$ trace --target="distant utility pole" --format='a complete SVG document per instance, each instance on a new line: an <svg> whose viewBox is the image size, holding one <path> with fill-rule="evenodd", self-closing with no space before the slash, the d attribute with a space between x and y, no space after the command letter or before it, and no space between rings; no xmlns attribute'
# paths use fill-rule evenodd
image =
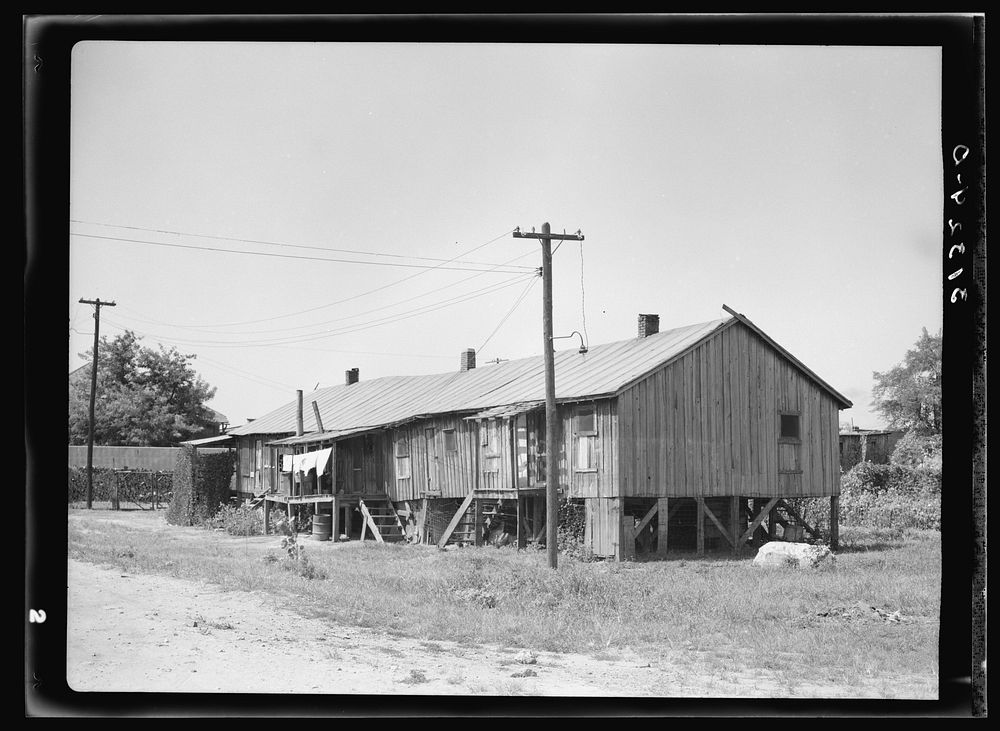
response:
<svg viewBox="0 0 1000 731"><path fill-rule="evenodd" d="M87 494L86 505L87 509L92 509L93 487L93 481L92 477L95 416L95 404L97 380L100 312L101 306L116 306L115 302L101 301L99 298L95 300L79 299L80 303L95 305L95 311L94 315L95 323L92 370L91 375L91 388L89 410L89 429L87 459Z"/></svg>
<svg viewBox="0 0 1000 731"><path fill-rule="evenodd" d="M546 544L549 568L557 569L558 491L558 450L559 426L555 392L552 307L552 261L551 240L585 240L579 229L575 234L550 234L550 223L542 224L542 233L525 233L516 228L513 233L514 238L540 238L542 249L543 304L543 347L545 371L546 411Z"/></svg>

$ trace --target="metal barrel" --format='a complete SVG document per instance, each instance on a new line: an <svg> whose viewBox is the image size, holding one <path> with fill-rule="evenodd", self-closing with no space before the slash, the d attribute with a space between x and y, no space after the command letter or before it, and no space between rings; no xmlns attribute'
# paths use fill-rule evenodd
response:
<svg viewBox="0 0 1000 731"><path fill-rule="evenodd" d="M317 540L330 540L332 533L332 515L320 514L315 514L312 518L312 537Z"/></svg>

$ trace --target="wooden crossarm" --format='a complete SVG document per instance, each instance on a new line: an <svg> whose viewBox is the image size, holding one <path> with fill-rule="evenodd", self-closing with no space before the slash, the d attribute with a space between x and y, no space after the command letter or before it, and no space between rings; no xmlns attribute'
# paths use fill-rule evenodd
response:
<svg viewBox="0 0 1000 731"><path fill-rule="evenodd" d="M739 540L738 545L741 546L747 542L769 513L780 501L780 497L774 497L765 505L753 519L748 527Z"/></svg>
<svg viewBox="0 0 1000 731"><path fill-rule="evenodd" d="M706 502L704 509L705 513L716 526L732 547L735 547L734 538L730 535L730 531L724 528L722 524L717 517L712 511Z"/></svg>
<svg viewBox="0 0 1000 731"><path fill-rule="evenodd" d="M474 492L470 491L451 520L438 543L438 548L444 548L452 534L471 504L474 498Z"/></svg>

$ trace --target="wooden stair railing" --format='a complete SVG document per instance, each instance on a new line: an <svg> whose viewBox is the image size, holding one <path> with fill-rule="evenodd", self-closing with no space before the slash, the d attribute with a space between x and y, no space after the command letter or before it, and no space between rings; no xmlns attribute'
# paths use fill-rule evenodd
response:
<svg viewBox="0 0 1000 731"><path fill-rule="evenodd" d="M361 540L365 540L366 532L370 530L375 540L380 543L402 541L405 537L405 533L396 513L388 499L377 501L386 503L389 507L383 505L379 507L374 500L370 508L362 498L359 502L360 511L364 520L362 527Z"/></svg>

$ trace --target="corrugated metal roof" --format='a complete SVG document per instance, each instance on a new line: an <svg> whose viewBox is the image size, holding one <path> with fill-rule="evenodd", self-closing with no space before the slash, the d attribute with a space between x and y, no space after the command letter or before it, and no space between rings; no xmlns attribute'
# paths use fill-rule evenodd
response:
<svg viewBox="0 0 1000 731"><path fill-rule="evenodd" d="M356 431L404 421L420 416L460 412L478 412L495 407L545 400L544 358L538 355L464 371L420 376L393 376L322 388L303 396L303 428L315 442L318 430L311 404L316 402L326 432ZM684 352L733 319L726 318L664 331L650 336L594 346L583 354L574 349L555 352L555 383L557 401L574 401L611 395L620 388ZM230 435L290 433L295 431L297 406L294 400L251 422L229 430Z"/></svg>
<svg viewBox="0 0 1000 731"><path fill-rule="evenodd" d="M182 444L194 446L199 446L211 444L221 444L227 442L234 441L233 437L229 434L221 435L179 442Z"/></svg>
<svg viewBox="0 0 1000 731"><path fill-rule="evenodd" d="M500 406L481 411L465 418L473 420L496 418L518 415L538 408L542 408L546 405L544 401L533 401L529 402Z"/></svg>
<svg viewBox="0 0 1000 731"><path fill-rule="evenodd" d="M451 413L480 415L484 412L501 407L507 409L532 402L543 402L545 398L544 358L540 355L449 373L418 376L393 376L322 388L303 396L303 428L308 434L281 443L295 443L342 437L348 434L405 422L419 417ZM738 313L734 316L665 331L649 336L593 346L584 354L574 348L555 352L555 386L557 401L579 401L610 396L659 367L680 356L715 332L738 321L763 337L821 387L827 390L847 408L852 404ZM295 432L297 406L294 400L251 422L229 430L230 435L263 434L289 434ZM320 434L311 405L316 402L326 432Z"/></svg>

